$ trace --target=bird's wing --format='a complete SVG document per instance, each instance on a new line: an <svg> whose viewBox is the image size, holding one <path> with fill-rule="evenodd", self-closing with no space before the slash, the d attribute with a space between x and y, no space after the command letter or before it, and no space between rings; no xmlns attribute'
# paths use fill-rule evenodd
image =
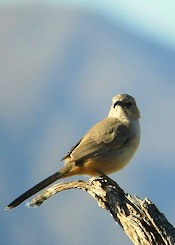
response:
<svg viewBox="0 0 175 245"><path fill-rule="evenodd" d="M121 122L114 118L106 118L93 126L85 135L69 152L63 159L65 159L69 157L74 161L80 161L91 156L102 156L106 154L108 152L112 150L115 150L128 141L128 127L120 123Z"/></svg>

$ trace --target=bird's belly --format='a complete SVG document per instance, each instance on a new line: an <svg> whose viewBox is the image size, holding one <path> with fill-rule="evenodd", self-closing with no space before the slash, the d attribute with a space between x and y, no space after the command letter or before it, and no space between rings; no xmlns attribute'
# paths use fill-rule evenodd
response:
<svg viewBox="0 0 175 245"><path fill-rule="evenodd" d="M99 170L104 173L107 174L109 174L117 171L121 169L125 166L126 166L133 156L138 146L138 144L137 144L130 147L126 146L126 148L124 148L121 150L113 151L103 156L95 157L88 159L87 159L83 165L83 168L86 173L93 176L95 175L95 170Z"/></svg>

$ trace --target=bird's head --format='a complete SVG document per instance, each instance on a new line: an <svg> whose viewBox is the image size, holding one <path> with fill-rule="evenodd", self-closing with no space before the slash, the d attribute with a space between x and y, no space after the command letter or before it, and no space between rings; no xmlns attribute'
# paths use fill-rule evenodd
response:
<svg viewBox="0 0 175 245"><path fill-rule="evenodd" d="M108 117L112 117L120 119L122 118L125 119L139 119L140 117L140 113L135 101L135 99L131 96L127 94L120 94L112 98L112 104L109 112Z"/></svg>

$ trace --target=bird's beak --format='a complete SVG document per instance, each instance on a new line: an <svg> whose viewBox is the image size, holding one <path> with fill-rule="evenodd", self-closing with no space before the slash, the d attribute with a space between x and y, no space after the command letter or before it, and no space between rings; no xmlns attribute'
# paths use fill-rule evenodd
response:
<svg viewBox="0 0 175 245"><path fill-rule="evenodd" d="M116 101L113 106L115 109L116 105L118 105L122 107L123 107L123 105L122 101Z"/></svg>

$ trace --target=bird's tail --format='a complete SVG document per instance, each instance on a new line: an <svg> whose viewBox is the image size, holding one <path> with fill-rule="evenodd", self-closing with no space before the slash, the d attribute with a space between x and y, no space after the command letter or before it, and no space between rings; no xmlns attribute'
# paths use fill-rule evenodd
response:
<svg viewBox="0 0 175 245"><path fill-rule="evenodd" d="M68 176L69 168L66 168L66 166L59 171L50 176L39 183L24 193L9 204L5 209L8 210L13 208L17 206L27 199L28 198L38 192L51 184L57 180L61 178L67 177Z"/></svg>

